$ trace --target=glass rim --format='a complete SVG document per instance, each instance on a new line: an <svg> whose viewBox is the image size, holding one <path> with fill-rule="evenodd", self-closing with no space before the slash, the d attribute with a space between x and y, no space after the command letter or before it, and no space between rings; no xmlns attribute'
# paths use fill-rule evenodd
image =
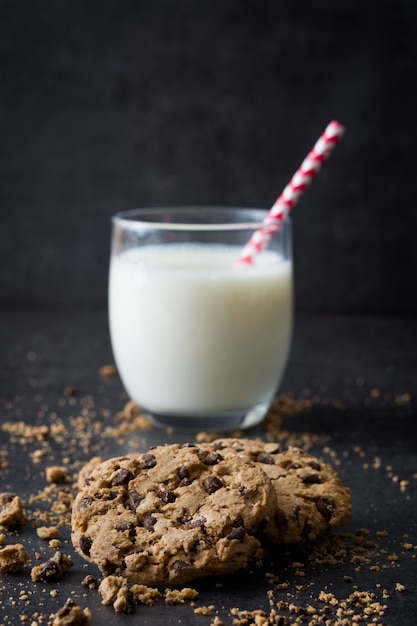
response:
<svg viewBox="0 0 417 626"><path fill-rule="evenodd" d="M120 211L113 215L111 219L112 223L133 230L153 229L158 230L173 230L192 231L203 230L207 231L214 230L255 230L261 227L269 211L269 209L248 207L204 205L186 205L182 206L154 206ZM220 215L236 215L240 213L245 218L240 221L234 221L230 219L220 219ZM191 219L192 215L201 215L205 212L210 217L210 221L198 221ZM175 221L175 217L185 216L190 214L190 220ZM284 228L291 221L288 215L283 221ZM174 221L162 221L162 217L169 215Z"/></svg>

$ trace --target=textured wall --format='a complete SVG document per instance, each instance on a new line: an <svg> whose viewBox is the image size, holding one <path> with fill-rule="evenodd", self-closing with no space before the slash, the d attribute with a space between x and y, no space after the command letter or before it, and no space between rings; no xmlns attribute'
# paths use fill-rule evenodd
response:
<svg viewBox="0 0 417 626"><path fill-rule="evenodd" d="M125 208L166 204L217 204L269 207L326 125L333 117L347 126L347 135L293 213L297 308L300 312L417 314L417 211L416 207L417 5L414 0L130 0L0 0L0 303L6 306L105 306L111 213Z"/></svg>

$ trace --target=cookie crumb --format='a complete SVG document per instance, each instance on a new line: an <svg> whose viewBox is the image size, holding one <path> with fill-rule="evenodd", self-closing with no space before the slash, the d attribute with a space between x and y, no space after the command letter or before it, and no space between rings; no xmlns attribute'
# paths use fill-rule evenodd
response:
<svg viewBox="0 0 417 626"><path fill-rule="evenodd" d="M133 584L130 590L132 594L134 599L137 603L141 603L146 605L151 606L157 601L161 598L161 592L156 588L155 588L140 584Z"/></svg>
<svg viewBox="0 0 417 626"><path fill-rule="evenodd" d="M147 417L142 413L137 405L134 401L128 401L123 408L116 416L116 420L122 424L116 429L107 429L107 432L115 436L123 435L136 430L147 430L151 428L151 423Z"/></svg>
<svg viewBox="0 0 417 626"><path fill-rule="evenodd" d="M116 376L117 372L115 365L109 364L105 365L104 365L99 368L99 375L105 378L110 378Z"/></svg>
<svg viewBox="0 0 417 626"><path fill-rule="evenodd" d="M214 610L215 610L215 606L213 605L208 605L210 606L205 606L197 607L194 609L194 613L200 615L211 616Z"/></svg>
<svg viewBox="0 0 417 626"><path fill-rule="evenodd" d="M59 530L56 526L46 527L48 526L42 526L37 528L37 534L39 538L47 540L56 539L58 539L60 535Z"/></svg>
<svg viewBox="0 0 417 626"><path fill-rule="evenodd" d="M60 580L67 571L73 566L73 562L70 556L58 551L54 556L43 563L33 567L31 571L31 575L32 581L36 582L40 581L45 582L50 582Z"/></svg>
<svg viewBox="0 0 417 626"><path fill-rule="evenodd" d="M16 544L7 545L0 549L0 572L4 572L15 573L21 571L30 559L29 555L21 542Z"/></svg>
<svg viewBox="0 0 417 626"><path fill-rule="evenodd" d="M46 468L46 478L49 483L60 484L71 482L69 477L67 468L60 466L51 466Z"/></svg>
<svg viewBox="0 0 417 626"><path fill-rule="evenodd" d="M23 508L23 505L20 497L15 494L7 492L0 493L0 527L11 528L27 524L28 518Z"/></svg>
<svg viewBox="0 0 417 626"><path fill-rule="evenodd" d="M81 582L82 587L87 587L90 589L96 589L98 586L98 579L91 575L87 575Z"/></svg>
<svg viewBox="0 0 417 626"><path fill-rule="evenodd" d="M215 432L211 432L201 431L196 434L195 438L198 443L209 443L219 438L219 433Z"/></svg>
<svg viewBox="0 0 417 626"><path fill-rule="evenodd" d="M89 608L81 609L72 599L68 599L63 607L56 612L51 626L89 626L91 623L91 613Z"/></svg>
<svg viewBox="0 0 417 626"><path fill-rule="evenodd" d="M133 596L129 589L128 583L126 579L120 576L111 575L104 578L101 582L98 590L102 600L102 604L106 606L112 605L115 611L119 613L133 613L135 606Z"/></svg>
<svg viewBox="0 0 417 626"><path fill-rule="evenodd" d="M130 400L125 405L123 409L123 411L124 417L128 418L128 419L137 417L138 416L140 412L138 407L134 401Z"/></svg>
<svg viewBox="0 0 417 626"><path fill-rule="evenodd" d="M187 587L185 587L180 590L176 589L167 589L165 592L165 602L170 605L179 604L184 604L186 600L192 600L198 596L197 590Z"/></svg>

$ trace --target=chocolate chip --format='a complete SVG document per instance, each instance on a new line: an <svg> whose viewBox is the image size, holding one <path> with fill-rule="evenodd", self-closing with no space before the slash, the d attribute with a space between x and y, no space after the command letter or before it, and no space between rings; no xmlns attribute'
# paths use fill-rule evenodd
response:
<svg viewBox="0 0 417 626"><path fill-rule="evenodd" d="M141 461L141 467L144 469L149 469L155 467L157 463L156 458L154 455L150 454L144 454Z"/></svg>
<svg viewBox="0 0 417 626"><path fill-rule="evenodd" d="M58 563L52 559L48 559L43 565L42 569L40 573L40 578L47 581L52 580L57 580L62 577L62 569Z"/></svg>
<svg viewBox="0 0 417 626"><path fill-rule="evenodd" d="M93 501L93 498L90 496L85 496L81 501L77 503L77 510L81 510L90 506Z"/></svg>
<svg viewBox="0 0 417 626"><path fill-rule="evenodd" d="M247 487L244 485L240 485L238 489L239 494L243 496L246 495L247 491Z"/></svg>
<svg viewBox="0 0 417 626"><path fill-rule="evenodd" d="M194 520L190 521L188 524L189 528L191 529L195 528L199 528L203 527L207 520L205 517L201 517L201 518Z"/></svg>
<svg viewBox="0 0 417 626"><path fill-rule="evenodd" d="M215 452L209 452L205 451L203 454L203 463L208 466L212 466L217 464L217 463L223 459L223 458L219 453Z"/></svg>
<svg viewBox="0 0 417 626"><path fill-rule="evenodd" d="M116 526L116 530L119 532L123 532L128 531L130 532L135 529L133 523L125 520L124 519L121 523Z"/></svg>
<svg viewBox="0 0 417 626"><path fill-rule="evenodd" d="M179 573L182 569L188 566L188 563L185 562L181 560L177 560L172 564L172 568L175 573Z"/></svg>
<svg viewBox="0 0 417 626"><path fill-rule="evenodd" d="M185 479L181 480L178 486L181 487L185 487L190 485L191 484L191 480L188 478L183 478Z"/></svg>
<svg viewBox="0 0 417 626"><path fill-rule="evenodd" d="M89 556L92 544L92 540L84 535L83 534L80 538L79 542L79 546L81 550L85 555Z"/></svg>
<svg viewBox="0 0 417 626"><path fill-rule="evenodd" d="M218 477L214 476L210 476L203 480L203 486L205 490L208 494L211 494L223 487L223 483L222 482Z"/></svg>
<svg viewBox="0 0 417 626"><path fill-rule="evenodd" d="M143 549L139 547L137 547L127 553L126 556L129 556L135 554L139 554L143 552ZM124 568L126 568L126 564L124 562Z"/></svg>
<svg viewBox="0 0 417 626"><path fill-rule="evenodd" d="M284 469L289 470L296 469L300 469L298 468L302 467L299 463L295 462L291 462L286 465L285 465Z"/></svg>
<svg viewBox="0 0 417 626"><path fill-rule="evenodd" d="M179 521L183 524L187 524L191 521L192 517L189 512L188 509L184 508L182 511L182 515L180 516Z"/></svg>
<svg viewBox="0 0 417 626"><path fill-rule="evenodd" d="M270 454L263 452L262 452L257 455L256 460L257 461L264 464L271 464L271 465L275 464L275 460L274 459Z"/></svg>
<svg viewBox="0 0 417 626"><path fill-rule="evenodd" d="M112 484L115 486L120 486L128 483L133 477L132 473L129 470L125 469L121 469L118 473L112 480Z"/></svg>
<svg viewBox="0 0 417 626"><path fill-rule="evenodd" d="M91 575L86 575L81 582L82 587L89 587L90 589L97 588L98 584L98 579Z"/></svg>
<svg viewBox="0 0 417 626"><path fill-rule="evenodd" d="M116 491L107 489L103 489L102 491L97 492L94 494L94 498L98 500L110 501L116 499L120 492Z"/></svg>
<svg viewBox="0 0 417 626"><path fill-rule="evenodd" d="M171 491L165 491L160 493L160 497L163 503L167 504L169 503L173 503L176 499L176 495Z"/></svg>
<svg viewBox="0 0 417 626"><path fill-rule="evenodd" d="M134 490L130 490L128 495L128 499L127 503L130 509L134 512L136 512L136 510L140 503L144 498L145 497L140 494Z"/></svg>
<svg viewBox="0 0 417 626"><path fill-rule="evenodd" d="M308 465L314 469L315 470L320 472L321 466L318 462L314 461L310 461L309 463L308 461Z"/></svg>
<svg viewBox="0 0 417 626"><path fill-rule="evenodd" d="M122 605L118 604L118 610L122 612L122 613L129 614L135 612L136 608L136 604L132 592L129 590L126 595L126 597L125 601Z"/></svg>
<svg viewBox="0 0 417 626"><path fill-rule="evenodd" d="M317 509L327 522L329 522L333 516L334 506L334 501L326 497L322 497L317 500L316 505Z"/></svg>
<svg viewBox="0 0 417 626"><path fill-rule="evenodd" d="M244 527L240 526L235 528L226 536L226 539L231 540L237 540L242 542L244 539L246 533Z"/></svg>
<svg viewBox="0 0 417 626"><path fill-rule="evenodd" d="M304 484L320 484L321 482L321 478L319 474L306 474L300 478Z"/></svg>
<svg viewBox="0 0 417 626"><path fill-rule="evenodd" d="M189 470L188 469L186 466L183 466L177 471L179 479L190 478Z"/></svg>
<svg viewBox="0 0 417 626"><path fill-rule="evenodd" d="M142 525L145 529L149 531L153 531L154 530L154 526L157 521L157 519L150 515L145 517L144 517L142 521Z"/></svg>
<svg viewBox="0 0 417 626"><path fill-rule="evenodd" d="M0 495L0 511L3 511L13 500L16 496L12 493L5 492Z"/></svg>
<svg viewBox="0 0 417 626"><path fill-rule="evenodd" d="M301 507L298 505L296 505L293 510L292 514L289 515L290 520L298 523L299 519L299 515L301 510Z"/></svg>

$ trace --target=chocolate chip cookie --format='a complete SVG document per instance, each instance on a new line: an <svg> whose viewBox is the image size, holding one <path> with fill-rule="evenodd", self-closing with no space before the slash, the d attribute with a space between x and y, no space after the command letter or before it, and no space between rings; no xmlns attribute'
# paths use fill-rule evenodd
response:
<svg viewBox="0 0 417 626"><path fill-rule="evenodd" d="M219 453L225 458L233 456L243 459L248 459L257 464L271 480L275 490L277 502L276 514L273 520L263 528L263 534L269 540L277 543L292 544L315 540L324 530L346 524L351 517L352 507L350 490L345 486L333 468L328 464L316 458L300 448L293 447L281 452L279 444L262 442L257 440L224 438L200 445L209 453Z"/></svg>
<svg viewBox="0 0 417 626"><path fill-rule="evenodd" d="M260 464L231 454L224 457L219 449L205 450L195 445L171 444L152 448L146 453L129 455L107 460L93 468L84 481L74 503L72 518L72 539L75 549L86 559L96 564L104 575L121 575L133 582L149 585L166 585L179 584L203 576L229 573L247 565L251 558L260 553L261 545L256 534L261 527L271 525L275 516L276 498L272 483Z"/></svg>

